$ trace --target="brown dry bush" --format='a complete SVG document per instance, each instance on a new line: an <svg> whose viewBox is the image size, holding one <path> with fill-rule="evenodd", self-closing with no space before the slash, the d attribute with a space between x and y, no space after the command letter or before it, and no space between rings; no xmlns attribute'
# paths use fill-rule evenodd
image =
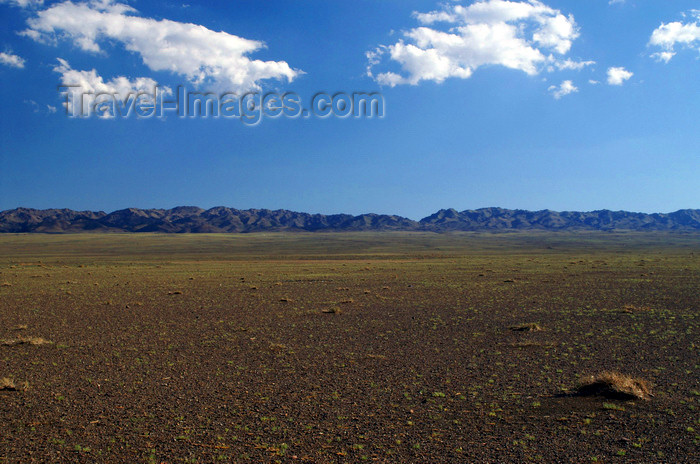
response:
<svg viewBox="0 0 700 464"><path fill-rule="evenodd" d="M13 380L9 378L3 378L1 379L0 380L0 390L8 390L12 391L16 390L16 386Z"/></svg>
<svg viewBox="0 0 700 464"><path fill-rule="evenodd" d="M624 375L617 372L606 371L599 374L588 377L577 389L577 394L583 396L602 396L613 399L627 400L640 399L648 399L653 396L650 383L645 380Z"/></svg>
<svg viewBox="0 0 700 464"><path fill-rule="evenodd" d="M22 386L18 387L15 383L13 379L9 378L0 378L0 391L13 391L26 390L28 387L28 383L24 382Z"/></svg>
<svg viewBox="0 0 700 464"><path fill-rule="evenodd" d="M510 331L529 332L542 331L544 330L542 326L541 326L537 323L524 323L526 324L521 324L509 327Z"/></svg>
<svg viewBox="0 0 700 464"><path fill-rule="evenodd" d="M43 338L31 336L27 337L22 336L14 339L5 339L0 341L0 345L5 346L15 346L24 344L37 345L41 345L48 344L52 343L52 342Z"/></svg>

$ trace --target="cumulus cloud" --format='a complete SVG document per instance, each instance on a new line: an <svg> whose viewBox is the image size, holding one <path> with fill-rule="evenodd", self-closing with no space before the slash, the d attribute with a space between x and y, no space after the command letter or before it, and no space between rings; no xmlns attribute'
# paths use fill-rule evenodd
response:
<svg viewBox="0 0 700 464"><path fill-rule="evenodd" d="M368 53L368 75L382 84L393 86L400 84L416 85L421 81L427 80L439 83L448 78L468 78L481 66L498 65L535 75L543 69L579 69L593 63L563 60L563 56L569 52L573 41L580 35L573 16L567 15L536 0L518 1L496 0L479 0L467 6L459 4L445 4L440 10L424 13L417 12L413 15L421 25L403 33L403 38L391 45L380 46ZM375 72L374 68L384 61L385 56L400 67L395 71Z"/></svg>
<svg viewBox="0 0 700 464"><path fill-rule="evenodd" d="M12 67L19 68L24 68L25 60L19 56L11 53L0 52L0 64Z"/></svg>
<svg viewBox="0 0 700 464"><path fill-rule="evenodd" d="M684 22L679 21L668 23L663 23L658 28L654 30L649 41L649 45L657 47L662 51L654 52L651 56L659 61L668 62L675 56L677 47L686 47L700 52L700 25L697 20L700 20L700 10L693 10L688 14L683 14L684 18L694 18Z"/></svg>
<svg viewBox="0 0 700 464"><path fill-rule="evenodd" d="M633 76L632 72L628 71L623 67L610 67L607 72L607 84L612 85L621 86L624 82L628 80Z"/></svg>
<svg viewBox="0 0 700 464"><path fill-rule="evenodd" d="M52 69L61 75L61 84L66 87L64 94L66 98L64 105L68 113L75 115L89 116L96 112L98 116L107 118L115 115L111 114L113 110L108 104L100 105L100 97L108 97L102 101L112 103L114 96L124 101L141 93L149 95L156 95L157 82L150 78L142 77L131 79L123 76L119 76L105 82L95 69L88 71L73 69L66 60L58 58L58 64ZM158 91L160 95L173 93L171 89L165 87Z"/></svg>
<svg viewBox="0 0 700 464"><path fill-rule="evenodd" d="M93 0L88 3L75 3L67 1L53 5L36 13L35 17L28 19L28 28L22 34L40 42L56 44L59 40L71 40L74 45L87 52L104 53L103 47L105 43L123 45L125 49L140 56L144 64L154 71L167 71L183 76L196 85L207 83L229 91L240 92L259 89L261 81L268 79L284 79L291 81L302 72L293 69L284 61L264 61L251 59L247 56L266 47L263 42L247 39L224 32L216 32L201 25L177 22L165 19L158 20L139 16L137 11L128 5L110 0Z"/></svg>
<svg viewBox="0 0 700 464"><path fill-rule="evenodd" d="M548 90L553 96L555 99L559 99L569 94L578 92L579 89L575 86L571 80L565 80L558 86L550 86Z"/></svg>

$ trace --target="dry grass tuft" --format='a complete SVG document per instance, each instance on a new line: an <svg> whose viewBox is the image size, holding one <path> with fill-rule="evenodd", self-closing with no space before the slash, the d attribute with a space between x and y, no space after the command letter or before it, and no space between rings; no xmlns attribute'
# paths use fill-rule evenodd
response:
<svg viewBox="0 0 700 464"><path fill-rule="evenodd" d="M0 380L0 391L16 391L20 389L16 386L16 385L13 379L9 378L3 378L1 379Z"/></svg>
<svg viewBox="0 0 700 464"><path fill-rule="evenodd" d="M27 337L22 336L14 339L5 339L0 341L0 345L5 346L15 346L25 344L36 345L40 345L51 344L52 342L43 338L31 336Z"/></svg>
<svg viewBox="0 0 700 464"><path fill-rule="evenodd" d="M326 308L322 310L322 313L329 314L341 314L342 312L340 308L336 307L329 307L331 308Z"/></svg>
<svg viewBox="0 0 700 464"><path fill-rule="evenodd" d="M0 287L8 287L12 286L12 284L8 282L2 282L0 285Z"/></svg>
<svg viewBox="0 0 700 464"><path fill-rule="evenodd" d="M529 332L544 331L543 327L536 323L524 323L526 324L521 324L513 326L512 325L509 329L512 331L525 332Z"/></svg>
<svg viewBox="0 0 700 464"><path fill-rule="evenodd" d="M637 378L633 378L619 373L606 371L597 375L590 376L585 382L578 387L577 394L584 396L603 396L607 398L624 400L643 399L648 399L653 396L651 389L651 385L645 380Z"/></svg>
<svg viewBox="0 0 700 464"><path fill-rule="evenodd" d="M1 379L0 380L0 390L8 390L12 391L16 390L16 386L13 380L9 378L3 378Z"/></svg>

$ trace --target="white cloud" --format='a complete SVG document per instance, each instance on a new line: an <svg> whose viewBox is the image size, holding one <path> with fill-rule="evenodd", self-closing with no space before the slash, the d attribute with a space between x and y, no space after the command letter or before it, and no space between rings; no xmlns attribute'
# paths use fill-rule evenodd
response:
<svg viewBox="0 0 700 464"><path fill-rule="evenodd" d="M560 61L552 55L562 56L569 52L573 41L580 35L573 16L567 16L537 0L516 1L496 0L480 0L467 6L451 4L442 5L442 9L426 13L413 13L421 26L403 32L403 38L391 45L379 47L368 55L369 61L368 74L379 82L386 85L410 84L415 85L424 80L430 80L439 83L450 77L469 78L481 66L497 65L534 75L547 67L562 67L558 69L572 69L574 61ZM400 72L388 71L375 74L373 68L380 63L384 55L400 66Z"/></svg>
<svg viewBox="0 0 700 464"><path fill-rule="evenodd" d="M625 0L609 0L609 2L608 2L610 5L621 4L625 3Z"/></svg>
<svg viewBox="0 0 700 464"><path fill-rule="evenodd" d="M676 52L666 51L662 52L657 52L650 55L653 58L660 62L668 63L676 54Z"/></svg>
<svg viewBox="0 0 700 464"><path fill-rule="evenodd" d="M395 73L391 72L384 72L386 73L381 73L376 76L376 81L382 85L387 85L393 87L399 84L406 83L403 77Z"/></svg>
<svg viewBox="0 0 700 464"><path fill-rule="evenodd" d="M31 7L35 7L39 6L43 4L43 0L0 0L0 3L6 3L23 8Z"/></svg>
<svg viewBox="0 0 700 464"><path fill-rule="evenodd" d="M11 67L20 68L24 68L25 60L19 56L11 53L0 52L0 63Z"/></svg>
<svg viewBox="0 0 700 464"><path fill-rule="evenodd" d="M692 10L688 15L683 14L684 17L690 17L695 18L695 21L682 22L678 21L665 24L664 22L658 28L654 30L649 41L649 45L659 47L661 51L653 53L651 56L659 61L668 62L676 55L676 46L683 46L700 52L700 24L697 22L700 18L700 11L696 10Z"/></svg>
<svg viewBox="0 0 700 464"><path fill-rule="evenodd" d="M229 91L245 91L259 89L261 81L267 79L286 79L290 82L302 72L292 69L285 61L271 61L251 60L248 55L265 47L263 42L243 38L224 32L215 32L201 25L141 17L131 6L109 0L93 0L88 3L74 3L66 1L37 12L35 17L28 20L29 28L22 33L39 42L54 43L62 39L69 39L78 47L85 51L103 53L102 43L121 43L126 50L138 54L146 66L155 71L167 71L184 76L194 84L208 83Z"/></svg>
<svg viewBox="0 0 700 464"><path fill-rule="evenodd" d="M551 54L548 58L553 64L546 69L550 72L556 70L581 70L589 66L596 64L596 61L575 61L568 58L565 60L559 60L555 59Z"/></svg>
<svg viewBox="0 0 700 464"><path fill-rule="evenodd" d="M600 84L600 81L594 80L595 79L591 79L587 82L592 85L596 85Z"/></svg>
<svg viewBox="0 0 700 464"><path fill-rule="evenodd" d="M558 86L551 86L547 89L553 96L555 99L559 99L569 94L578 92L579 89L575 86L571 80L565 80Z"/></svg>
<svg viewBox="0 0 700 464"><path fill-rule="evenodd" d="M46 107L44 108L34 100L28 99L23 102L31 107L32 107L34 113L38 113L51 114L57 112L57 107L50 105L45 105Z"/></svg>
<svg viewBox="0 0 700 464"><path fill-rule="evenodd" d="M97 115L101 117L110 117L114 115L109 112L113 109L106 106L96 105L99 101L100 95L107 96L115 96L123 101L140 93L154 95L157 82L150 78L142 77L131 79L123 76L119 76L105 82L95 69L88 71L73 70L66 60L58 58L59 64L52 69L61 75L61 85L72 88L64 93L66 100L63 105L70 114L85 116L91 116L97 107ZM161 94L170 94L172 90L164 86ZM104 101L111 102L113 98L109 98Z"/></svg>
<svg viewBox="0 0 700 464"><path fill-rule="evenodd" d="M634 74L623 67L610 67L607 72L607 84L612 85L621 86L624 82L630 79Z"/></svg>

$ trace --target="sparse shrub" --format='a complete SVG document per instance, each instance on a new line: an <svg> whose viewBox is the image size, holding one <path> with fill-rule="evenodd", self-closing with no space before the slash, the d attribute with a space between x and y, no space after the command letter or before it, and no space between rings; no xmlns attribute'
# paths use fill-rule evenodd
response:
<svg viewBox="0 0 700 464"><path fill-rule="evenodd" d="M0 379L0 391L13 391L17 390L16 386L13 380L9 378L4 378Z"/></svg>
<svg viewBox="0 0 700 464"><path fill-rule="evenodd" d="M645 380L637 378L633 378L616 372L604 372L597 375L591 376L577 388L577 394L585 396L601 396L612 399L628 400L641 399L648 399L653 396L651 390L650 384Z"/></svg>
<svg viewBox="0 0 700 464"><path fill-rule="evenodd" d="M607 410L611 410L624 411L625 409L617 404L613 403L604 402L603 404L603 408Z"/></svg>
<svg viewBox="0 0 700 464"><path fill-rule="evenodd" d="M0 378L0 391L12 391L27 390L28 386L28 382L24 382L21 387L18 387L13 379L9 378Z"/></svg>
<svg viewBox="0 0 700 464"><path fill-rule="evenodd" d="M509 329L512 331L527 332L542 331L544 330L542 326L541 326L537 323L524 323L526 324L521 324L513 326L512 325Z"/></svg>
<svg viewBox="0 0 700 464"><path fill-rule="evenodd" d="M24 344L37 345L51 344L53 342L40 337L36 337L31 336L27 337L19 337L15 339L5 339L0 342L0 345L5 346L15 346Z"/></svg>

